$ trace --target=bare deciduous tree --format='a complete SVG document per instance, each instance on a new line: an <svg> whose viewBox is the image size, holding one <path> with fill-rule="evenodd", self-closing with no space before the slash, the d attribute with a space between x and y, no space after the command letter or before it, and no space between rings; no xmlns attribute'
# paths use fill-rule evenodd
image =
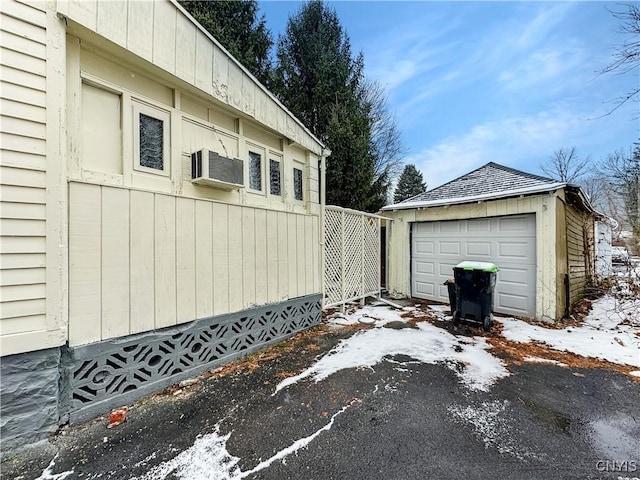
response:
<svg viewBox="0 0 640 480"><path fill-rule="evenodd" d="M378 81L366 80L363 89L365 101L369 108L369 115L371 123L371 137L376 161L375 166L377 176L386 174L389 180L393 180L400 175L402 168L402 159L405 153L405 147L402 140L400 131L398 130L396 117L389 109L387 93L384 88Z"/></svg>
<svg viewBox="0 0 640 480"><path fill-rule="evenodd" d="M585 175L586 171L585 167L590 164L590 156L580 161L575 146L569 148L561 148L554 153L546 164L540 165L541 170L550 177L559 181L569 183L576 183L579 179Z"/></svg>
<svg viewBox="0 0 640 480"><path fill-rule="evenodd" d="M609 155L602 163L601 170L608 178L615 191L619 195L623 202L626 219L632 229L636 234L640 234L640 144L637 145L627 153L622 150L617 151Z"/></svg>
<svg viewBox="0 0 640 480"><path fill-rule="evenodd" d="M604 207L607 202L607 192L611 187L607 179L599 175L589 175L581 180L580 185L582 190L587 196L594 207L602 213L606 213Z"/></svg>
<svg viewBox="0 0 640 480"><path fill-rule="evenodd" d="M640 3L621 4L627 10L619 11L608 10L617 18L623 22L618 29L621 33L628 36L622 44L616 47L613 57L613 62L601 71L602 74L623 74L640 68ZM607 114L611 114L629 100L636 101L640 101L640 88L636 81L636 86L617 100L615 106Z"/></svg>

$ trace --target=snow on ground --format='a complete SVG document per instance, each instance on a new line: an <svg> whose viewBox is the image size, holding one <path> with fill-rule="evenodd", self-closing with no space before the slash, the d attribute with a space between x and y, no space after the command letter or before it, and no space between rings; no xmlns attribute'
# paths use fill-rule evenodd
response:
<svg viewBox="0 0 640 480"><path fill-rule="evenodd" d="M404 311L397 311L380 305L372 304L357 309L351 313L334 313L329 319L329 323L342 326L355 325L360 323L365 324L376 324L376 326L381 326L394 321L405 321L400 315ZM412 309L414 307L406 307Z"/></svg>
<svg viewBox="0 0 640 480"><path fill-rule="evenodd" d="M328 423L318 430L308 436L297 440L287 447L247 471L241 471L238 465L240 459L230 454L226 447L227 442L232 434L220 435L220 423L215 426L214 432L197 437L193 445L170 460L164 462L152 468L142 476L133 478L130 480L163 480L169 478L183 480L240 480L256 473L268 467L277 461L285 461L286 457L306 447L320 434L331 429L337 416L341 414L352 405L352 402L333 415ZM54 477L61 479L65 477ZM43 477L48 479L53 477Z"/></svg>
<svg viewBox="0 0 640 480"><path fill-rule="evenodd" d="M503 414L509 407L511 403L507 400L500 401L484 402L477 406L468 406L464 407L457 405L452 405L447 409L457 421L469 424L473 428L475 435L479 437L483 442L486 448L495 448L499 453L513 456L521 460L528 458L537 459L538 455L518 445L512 436L513 427L507 422L508 415Z"/></svg>
<svg viewBox="0 0 640 480"><path fill-rule="evenodd" d="M416 323L417 328L391 329L382 326L391 321L404 321L400 315L401 311L394 311L386 306L364 308L349 315L344 315L339 321L348 324L356 323L364 311L369 317L378 318L373 328L359 332L341 342L313 365L298 375L286 379L277 385L274 395L279 391L305 378L309 377L318 382L343 369L362 367L372 367L388 357L399 355L406 355L418 361L431 364L444 363L455 372L469 389L487 391L494 382L510 374L502 362L487 351L490 347L483 337L457 337L440 328L425 322ZM411 306L404 311L416 310Z"/></svg>
<svg viewBox="0 0 640 480"><path fill-rule="evenodd" d="M591 313L584 319L582 324L577 326L569 326L563 329L555 329L542 327L511 318L502 318L498 319L504 326L502 333L506 339L521 343L528 343L534 341L543 342L555 350L570 352L581 356L598 358L614 363L640 367L640 308L640 300L630 300L622 302L611 296L606 295L593 303Z"/></svg>
<svg viewBox="0 0 640 480"><path fill-rule="evenodd" d="M47 467L38 478L34 480L63 480L74 473L73 470L69 471L62 472L57 474L52 473L53 467L54 469L56 458L57 460L57 454L51 461Z"/></svg>

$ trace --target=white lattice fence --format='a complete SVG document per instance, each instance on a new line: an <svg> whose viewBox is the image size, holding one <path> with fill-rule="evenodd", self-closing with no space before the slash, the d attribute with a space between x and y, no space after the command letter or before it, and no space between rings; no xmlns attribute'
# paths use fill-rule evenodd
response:
<svg viewBox="0 0 640 480"><path fill-rule="evenodd" d="M354 300L363 299L368 296L378 297L380 293L380 274L381 262L380 247L381 243L380 232L380 221L382 217L362 212L337 207L329 206L325 208L324 291L324 307L339 305Z"/></svg>

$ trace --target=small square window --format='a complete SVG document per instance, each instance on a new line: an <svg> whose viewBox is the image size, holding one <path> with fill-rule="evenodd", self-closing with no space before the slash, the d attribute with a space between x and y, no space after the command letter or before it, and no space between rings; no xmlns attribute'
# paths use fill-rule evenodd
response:
<svg viewBox="0 0 640 480"><path fill-rule="evenodd" d="M261 155L257 153L249 151L249 186L251 189L261 191L262 189L262 176L261 159Z"/></svg>
<svg viewBox="0 0 640 480"><path fill-rule="evenodd" d="M297 168L293 168L294 193L294 199L302 201L303 199L303 179L302 170Z"/></svg>
<svg viewBox="0 0 640 480"><path fill-rule="evenodd" d="M148 115L140 113L139 120L139 146L140 150L139 152L140 166L163 171L163 126L163 121Z"/></svg>
<svg viewBox="0 0 640 480"><path fill-rule="evenodd" d="M134 150L135 160L134 169L144 172L168 176L170 159L170 113L161 109L145 104L133 102L134 120Z"/></svg>
<svg viewBox="0 0 640 480"><path fill-rule="evenodd" d="M281 196L281 183L280 162L272 159L270 161L270 194L275 195Z"/></svg>

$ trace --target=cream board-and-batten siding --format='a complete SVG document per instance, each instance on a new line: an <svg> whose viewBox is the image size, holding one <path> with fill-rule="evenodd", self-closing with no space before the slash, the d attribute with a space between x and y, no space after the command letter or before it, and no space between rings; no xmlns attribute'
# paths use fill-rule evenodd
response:
<svg viewBox="0 0 640 480"><path fill-rule="evenodd" d="M66 234L65 215L61 200L65 193L63 154L65 147L64 132L59 129L60 115L64 108L64 31L49 6L43 2L33 3L9 0L0 2L1 70L0 111L1 115L0 196L0 231L1 237L0 278L0 353L4 355L56 346L65 342L67 333L66 304L65 250L61 248Z"/></svg>
<svg viewBox="0 0 640 480"><path fill-rule="evenodd" d="M215 202L123 188L72 182L70 186L70 318L69 345L79 345L151 330L267 304L320 292L319 268L318 217L309 215Z"/></svg>

